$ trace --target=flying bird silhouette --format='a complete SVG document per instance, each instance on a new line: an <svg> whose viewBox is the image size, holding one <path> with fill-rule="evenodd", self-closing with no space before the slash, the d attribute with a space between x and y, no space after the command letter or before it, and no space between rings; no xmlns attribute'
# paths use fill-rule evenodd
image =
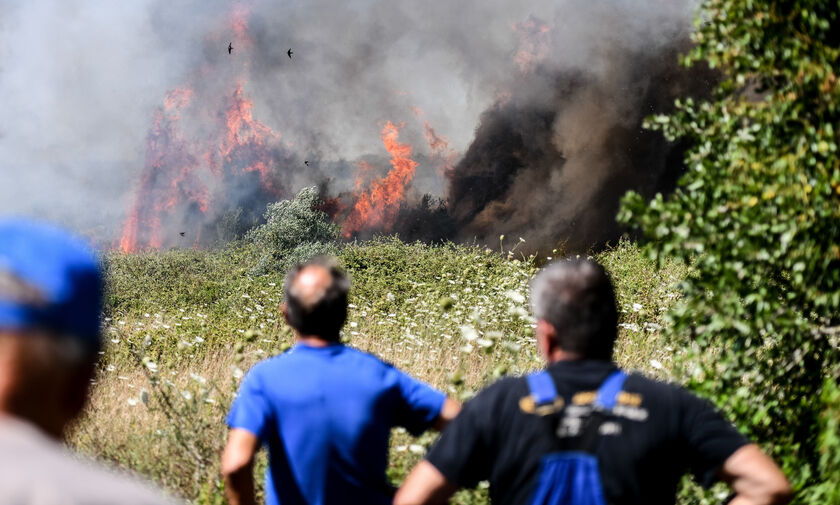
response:
<svg viewBox="0 0 840 505"><path fill-rule="evenodd" d="M291 59L293 54L294 54L291 48L289 48L289 50L287 52L288 57Z"/></svg>
<svg viewBox="0 0 840 505"><path fill-rule="evenodd" d="M185 232L179 232L179 234L182 238L183 237L185 236Z"/></svg>
<svg viewBox="0 0 840 505"><path fill-rule="evenodd" d="M233 49L232 45L233 44L229 42L228 50L229 54L231 54Z"/></svg>
<svg viewBox="0 0 840 505"><path fill-rule="evenodd" d="M309 162L308 160L304 160L306 161L304 162L306 166L309 166Z"/></svg>

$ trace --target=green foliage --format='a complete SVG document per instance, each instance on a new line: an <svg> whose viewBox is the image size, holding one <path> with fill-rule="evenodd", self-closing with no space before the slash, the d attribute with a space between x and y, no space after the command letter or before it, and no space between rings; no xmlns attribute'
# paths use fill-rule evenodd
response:
<svg viewBox="0 0 840 505"><path fill-rule="evenodd" d="M282 298L283 271L259 276L250 275L261 254L253 243L241 242L213 251L171 251L136 255L110 254L106 257L108 294L103 332L109 343L96 378L97 385L87 415L70 438L80 450L136 471L195 503L223 503L223 487L218 474L218 457L225 439L224 417L244 372L255 362L283 351L293 342L277 308ZM502 374L525 373L541 363L535 347L527 309L527 286L536 269L533 259L507 259L506 255L472 246L407 244L391 237L339 247L338 256L352 278L351 304L343 337L349 344L371 352L454 396L465 398ZM623 366L667 378L680 349L659 337L663 311L676 300L675 286L686 269L669 261L659 268L628 241L597 256L611 270L623 315L616 357ZM402 429L393 431L388 477L398 485L435 438L433 432L414 439ZM485 485L458 493L452 502L458 505L488 504ZM258 460L258 484L266 466L264 456Z"/></svg>
<svg viewBox="0 0 840 505"><path fill-rule="evenodd" d="M823 476L823 482L808 489L802 500L807 503L817 503L829 505L840 505L840 461L840 387L833 380L826 380L822 393L821 402L823 410L819 417L820 433L818 441L819 461L818 465L819 474Z"/></svg>
<svg viewBox="0 0 840 505"><path fill-rule="evenodd" d="M826 376L836 380L840 359L836 329L840 321L840 162L837 126L840 122L840 82L837 77L840 54L840 10L837 3L814 0L791 2L707 0L701 5L695 48L685 59L686 65L704 61L724 74L713 100L703 103L679 101L675 115L654 117L647 126L663 131L668 139L687 138L692 145L686 156L687 171L674 194L666 199L660 195L648 203L632 192L625 198L619 220L636 228L649 243L648 250L655 258L675 257L691 264L693 272L683 284L684 302L670 313L674 335L691 338L693 353L683 364L693 387L726 408L757 441L769 443L799 489L833 478L818 459L820 396Z"/></svg>
<svg viewBox="0 0 840 505"><path fill-rule="evenodd" d="M301 190L293 199L280 201L269 205L264 216L266 222L250 231L246 238L258 247L262 255L253 273L257 275L284 271L294 264L319 255L334 254L337 250L335 243L339 236L340 229L338 225L331 223L325 213L317 208L321 202L316 187L309 187Z"/></svg>

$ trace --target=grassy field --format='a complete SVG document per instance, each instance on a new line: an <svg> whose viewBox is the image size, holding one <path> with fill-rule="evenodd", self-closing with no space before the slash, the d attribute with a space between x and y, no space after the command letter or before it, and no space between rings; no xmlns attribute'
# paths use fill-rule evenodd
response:
<svg viewBox="0 0 840 505"><path fill-rule="evenodd" d="M293 338L278 312L284 274L251 275L260 255L252 246L242 244L211 252L176 251L133 255L112 254L107 257L108 283L104 332L107 343L89 408L73 432L71 443L80 450L140 473L174 493L196 503L221 503L223 490L218 475L218 456L225 438L224 416L242 376L255 362L287 349ZM475 247L405 244L393 238L342 247L339 256L353 278L350 315L343 335L350 345L373 353L461 399L503 374L520 374L539 367L527 304L527 284L538 268L537 260ZM635 246L625 242L596 256L612 272L621 308L621 326L616 358L621 365L662 378L673 379L672 361L680 346L661 337L663 314L677 297L676 285L685 274L685 268L672 263L659 267L643 258ZM415 439L395 429L389 475L397 484L435 438L431 433ZM465 504L486 503L486 490L460 492L454 503Z"/></svg>

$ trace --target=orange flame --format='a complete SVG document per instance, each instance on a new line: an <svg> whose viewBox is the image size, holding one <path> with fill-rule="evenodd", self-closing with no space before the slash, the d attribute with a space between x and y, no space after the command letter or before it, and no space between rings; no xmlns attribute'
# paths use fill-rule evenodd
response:
<svg viewBox="0 0 840 505"><path fill-rule="evenodd" d="M388 121L382 130L381 137L386 149L392 157L390 161L392 168L387 175L371 182L369 190L356 194L356 201L350 214L344 223L342 233L348 238L364 229L375 228L390 231L395 219L407 187L413 178L418 163L411 159L412 147L408 144L403 144L398 142L399 132L404 124L396 125Z"/></svg>
<svg viewBox="0 0 840 505"><path fill-rule="evenodd" d="M428 122L424 122L424 134L437 162L437 171L440 176L448 176L453 172L455 163L458 157L458 153L450 147L449 140L442 136L438 135Z"/></svg>
<svg viewBox="0 0 840 505"><path fill-rule="evenodd" d="M361 161L356 164L358 170L356 176L354 187L354 192L358 194L362 191L362 187L365 183L369 183L371 175L374 173L374 167L369 163L365 161Z"/></svg>
<svg viewBox="0 0 840 505"><path fill-rule="evenodd" d="M147 139L145 168L133 207L119 241L120 250L127 252L137 252L139 242L148 247L158 249L163 245L162 218L182 202L193 206L201 212L207 212L210 197L209 190L196 173L199 166L198 161L191 153L191 145L179 134L178 125L181 111L188 105L193 91L186 89L175 89L168 93L164 102L164 107L156 111L153 124ZM170 180L162 183L159 178L168 176Z"/></svg>
<svg viewBox="0 0 840 505"><path fill-rule="evenodd" d="M454 164L458 157L458 153L451 147L448 139L438 134L428 121L425 118L425 114L423 110L416 106L410 108L418 119L423 120L424 131L424 135L432 152L432 157L436 164L436 169L439 176L448 176L454 169Z"/></svg>
<svg viewBox="0 0 840 505"><path fill-rule="evenodd" d="M550 32L548 24L532 16L520 23L515 24L513 28L516 32L519 42L519 48L514 58L515 62L519 67L521 72L526 73L532 71L535 67L538 64L548 56L550 49Z"/></svg>
<svg viewBox="0 0 840 505"><path fill-rule="evenodd" d="M245 79L240 77L233 80L233 91L230 95L194 97L195 93L190 86L173 89L166 94L162 107L155 112L153 123L147 138L145 165L135 199L119 241L121 251L131 252L147 248L159 248L173 241L164 236L164 228L183 225L185 220L197 225L189 231L195 247L199 245L203 217L214 208L214 196L217 204L226 204L225 188L247 173L257 173L264 195L281 196L286 192L277 176L275 157L280 136L253 116L253 102L244 91ZM239 1L232 4L226 24L236 54L247 55L253 44L248 32L251 1ZM205 107L207 103L218 103L218 110L205 111L219 119L213 130L202 133L200 137L189 137L182 132L180 125L181 114L192 107ZM198 82L214 72L215 63L205 62L192 73L188 82ZM236 56L235 63L242 73L248 66L248 58ZM221 41L221 33L210 35L210 42ZM224 54L224 61L228 62L229 54Z"/></svg>
<svg viewBox="0 0 840 505"><path fill-rule="evenodd" d="M273 194L279 196L283 194L282 188L278 186L272 177L274 167L271 158L271 153L267 146L267 142L278 142L281 137L270 128L253 117L253 101L245 97L243 93L243 82L239 81L233 94L228 100L228 104L225 115L225 135L218 148L219 155L226 164L237 166L241 166L243 172L259 172L262 184Z"/></svg>

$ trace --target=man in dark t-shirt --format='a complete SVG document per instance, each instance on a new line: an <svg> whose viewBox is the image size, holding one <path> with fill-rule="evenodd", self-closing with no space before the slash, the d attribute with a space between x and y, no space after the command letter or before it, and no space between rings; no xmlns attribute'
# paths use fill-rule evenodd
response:
<svg viewBox="0 0 840 505"><path fill-rule="evenodd" d="M680 387L629 374L615 395L613 407L597 414L600 423L590 428L599 387L618 369L611 361L618 315L612 285L604 269L593 261L578 259L554 263L538 274L531 288L538 346L548 362L546 371L557 394L551 402L538 401L526 378L506 378L488 387L468 403L425 458L411 473L395 498L395 505L444 503L458 487L472 487L484 480L490 481L490 493L493 504L532 504L544 457L592 432L588 448L597 460L604 500L610 504L674 504L678 481L689 471L705 486L722 479L730 484L735 494L732 504L775 504L788 502L790 491L787 481L773 461L747 440L709 404Z"/></svg>

